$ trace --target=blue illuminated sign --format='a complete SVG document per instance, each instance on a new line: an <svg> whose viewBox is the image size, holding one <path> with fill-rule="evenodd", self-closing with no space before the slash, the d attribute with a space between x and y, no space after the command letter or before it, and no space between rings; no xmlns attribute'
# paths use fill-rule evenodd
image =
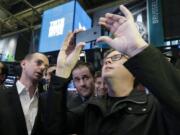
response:
<svg viewBox="0 0 180 135"><path fill-rule="evenodd" d="M40 41L39 48L39 52L48 52L55 51L59 50L65 38L70 31L74 31L74 29L81 28L87 29L91 28L91 20L89 16L87 14L82 8L79 3L75 1L72 1L54 8L48 10L43 13L43 20L42 24ZM87 45L85 49L89 49L91 47Z"/></svg>

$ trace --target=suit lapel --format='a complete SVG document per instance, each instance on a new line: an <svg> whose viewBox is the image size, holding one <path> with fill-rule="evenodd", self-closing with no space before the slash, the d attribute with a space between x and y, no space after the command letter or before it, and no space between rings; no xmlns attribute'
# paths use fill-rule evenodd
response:
<svg viewBox="0 0 180 135"><path fill-rule="evenodd" d="M40 115L41 117L40 112L40 108L39 110L40 103L38 101L38 110L37 115L36 115L34 124L31 135L35 135L40 129L39 130L40 126L39 128L40 124L41 123L39 123L41 118Z"/></svg>
<svg viewBox="0 0 180 135"><path fill-rule="evenodd" d="M12 108L13 117L15 122L16 123L18 124L16 125L19 132L24 135L28 135L27 130L25 119L21 104L19 96L17 92L16 86L15 86L11 88L6 89L8 90L8 100L10 108Z"/></svg>
<svg viewBox="0 0 180 135"><path fill-rule="evenodd" d="M42 116L45 111L44 108L45 110L44 106L45 108L46 95L41 93L39 93L38 102L38 110L35 120L31 135L40 135L44 134L44 129L42 121L43 123L43 116Z"/></svg>

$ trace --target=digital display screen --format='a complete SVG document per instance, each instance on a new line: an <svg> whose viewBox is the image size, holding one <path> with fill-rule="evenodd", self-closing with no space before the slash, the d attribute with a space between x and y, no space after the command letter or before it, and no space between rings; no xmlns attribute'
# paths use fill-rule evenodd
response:
<svg viewBox="0 0 180 135"><path fill-rule="evenodd" d="M15 57L15 53L17 44L17 36L12 36L10 37L5 38L1 39L0 40L0 61L14 61Z"/></svg>
<svg viewBox="0 0 180 135"><path fill-rule="evenodd" d="M49 52L56 51L60 49L63 42L68 33L68 32L72 31L71 32L78 28L82 28L87 29L91 28L91 20L89 16L87 14L82 8L79 4L79 3L75 1L71 1L71 2L66 3L54 8L47 10L43 13L43 19L41 31L40 42L38 51L41 52ZM89 48L87 47L86 47L87 49Z"/></svg>
<svg viewBox="0 0 180 135"><path fill-rule="evenodd" d="M11 87L15 85L16 81L16 78L17 77L13 76L8 75L4 83L5 86L7 87Z"/></svg>
<svg viewBox="0 0 180 135"><path fill-rule="evenodd" d="M76 89L74 85L73 81L72 79L68 85L67 90L70 91L76 91Z"/></svg>
<svg viewBox="0 0 180 135"><path fill-rule="evenodd" d="M75 8L76 6L75 15L74 28L77 29L75 28L80 28L86 30L91 28L92 19L91 21L91 19L80 5L80 4L76 2L76 4ZM84 46L84 50L89 49L91 48L90 43L88 43Z"/></svg>

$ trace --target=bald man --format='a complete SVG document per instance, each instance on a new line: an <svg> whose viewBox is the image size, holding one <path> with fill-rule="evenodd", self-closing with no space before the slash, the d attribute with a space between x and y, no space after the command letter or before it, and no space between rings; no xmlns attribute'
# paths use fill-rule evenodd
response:
<svg viewBox="0 0 180 135"><path fill-rule="evenodd" d="M11 88L1 88L0 93L0 134L3 135L39 135L43 134L41 119L41 110L42 97L39 92L38 85L39 80L43 77L43 74L49 64L48 58L44 55L40 53L31 53L33 54L29 54L21 61L21 65L22 71L20 79L17 81L15 86Z"/></svg>

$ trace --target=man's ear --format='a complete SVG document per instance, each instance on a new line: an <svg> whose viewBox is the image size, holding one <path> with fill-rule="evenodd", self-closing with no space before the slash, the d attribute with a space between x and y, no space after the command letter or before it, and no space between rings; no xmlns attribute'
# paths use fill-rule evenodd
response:
<svg viewBox="0 0 180 135"><path fill-rule="evenodd" d="M25 59L24 61L23 59L20 64L22 69L23 69L26 63Z"/></svg>

